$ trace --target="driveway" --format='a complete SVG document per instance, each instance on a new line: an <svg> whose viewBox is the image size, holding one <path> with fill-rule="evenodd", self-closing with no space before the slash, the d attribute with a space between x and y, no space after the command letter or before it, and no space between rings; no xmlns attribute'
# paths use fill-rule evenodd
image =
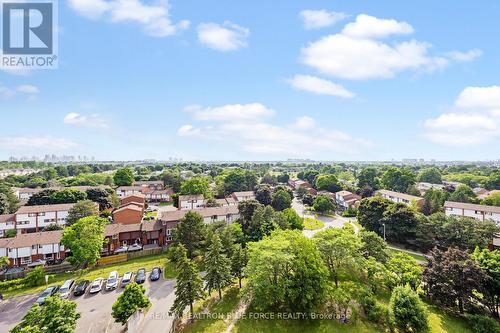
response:
<svg viewBox="0 0 500 333"><path fill-rule="evenodd" d="M111 315L113 304L124 289L118 287L116 290L107 292L103 290L99 293L92 295L88 294L78 297L74 297L71 295L70 299L77 303L77 311L81 313L81 317L77 323L76 333L108 333L123 332L125 327L120 324L115 322ZM168 311L173 303L174 297L174 290L175 280L167 280L161 279L151 283L148 278L145 283L146 293L152 302L152 306L141 324L139 332L149 332L168 333L171 325L172 318L168 316ZM21 296L5 300L0 305L0 332L7 332L20 322L22 318L32 305L38 295L31 295ZM160 317L153 314L162 312L167 312Z"/></svg>
<svg viewBox="0 0 500 333"><path fill-rule="evenodd" d="M307 237L311 237L318 232L325 229L330 228L342 228L345 223L350 223L352 219L342 217L338 215L334 217L320 215L309 212L301 201L296 198L294 198L292 202L292 207L301 217L308 218L314 218L323 222L324 222L324 227L320 229L312 230L303 230L303 234ZM357 226L353 225L357 234L358 231Z"/></svg>

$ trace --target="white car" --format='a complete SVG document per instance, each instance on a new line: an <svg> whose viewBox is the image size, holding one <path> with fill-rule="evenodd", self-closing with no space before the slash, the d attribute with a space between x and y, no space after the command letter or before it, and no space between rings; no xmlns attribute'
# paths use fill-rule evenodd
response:
<svg viewBox="0 0 500 333"><path fill-rule="evenodd" d="M89 291L90 294L97 293L101 291L104 280L104 279L100 277L98 278L97 278L91 283Z"/></svg>
<svg viewBox="0 0 500 333"><path fill-rule="evenodd" d="M107 279L105 289L107 290L111 290L116 289L116 288L118 284L118 272L116 271L111 271Z"/></svg>
<svg viewBox="0 0 500 333"><path fill-rule="evenodd" d="M129 246L128 251L137 251L142 250L142 245L135 243L133 245Z"/></svg>
<svg viewBox="0 0 500 333"><path fill-rule="evenodd" d="M69 295L71 292L74 285L74 280L68 280L64 282L64 284L60 287L59 292L59 294L60 298L65 299L66 299L70 296Z"/></svg>
<svg viewBox="0 0 500 333"><path fill-rule="evenodd" d="M122 288L126 286L126 285L132 281L133 272L125 272L123 276L121 282L121 286Z"/></svg>

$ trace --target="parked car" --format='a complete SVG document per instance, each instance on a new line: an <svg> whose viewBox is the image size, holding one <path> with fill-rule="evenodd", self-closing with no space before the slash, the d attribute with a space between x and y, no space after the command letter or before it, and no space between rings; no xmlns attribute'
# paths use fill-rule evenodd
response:
<svg viewBox="0 0 500 333"><path fill-rule="evenodd" d="M121 282L121 286L122 288L126 286L126 285L132 281L133 272L126 272L123 276Z"/></svg>
<svg viewBox="0 0 500 333"><path fill-rule="evenodd" d="M116 271L111 271L107 279L105 289L108 290L112 290L116 288L118 284L118 272Z"/></svg>
<svg viewBox="0 0 500 333"><path fill-rule="evenodd" d="M59 296L64 299L67 299L69 296L71 292L74 285L74 280L68 280L63 283L59 290Z"/></svg>
<svg viewBox="0 0 500 333"><path fill-rule="evenodd" d="M128 246L124 245L118 248L114 251L114 254L117 254L127 252L128 248Z"/></svg>
<svg viewBox="0 0 500 333"><path fill-rule="evenodd" d="M138 244L134 244L128 247L128 251L137 251L142 250L142 245Z"/></svg>
<svg viewBox="0 0 500 333"><path fill-rule="evenodd" d="M97 293L101 291L104 280L104 279L100 277L98 278L97 278L91 283L89 291L90 294Z"/></svg>
<svg viewBox="0 0 500 333"><path fill-rule="evenodd" d="M86 290L89 285L90 281L86 280L82 280L77 283L74 289L73 294L75 296L79 296L85 294Z"/></svg>
<svg viewBox="0 0 500 333"><path fill-rule="evenodd" d="M150 272L150 280L153 281L157 281L160 277L161 273L161 269L159 267L154 267L152 270L151 274Z"/></svg>
<svg viewBox="0 0 500 333"><path fill-rule="evenodd" d="M139 284L141 284L145 282L146 276L146 272L144 268L142 268L138 270L135 277L135 282Z"/></svg>
<svg viewBox="0 0 500 333"><path fill-rule="evenodd" d="M57 286L51 286L47 288L46 288L41 295L37 298L35 302L40 305L44 305L45 303L46 298L47 298L54 295L58 292L59 287Z"/></svg>

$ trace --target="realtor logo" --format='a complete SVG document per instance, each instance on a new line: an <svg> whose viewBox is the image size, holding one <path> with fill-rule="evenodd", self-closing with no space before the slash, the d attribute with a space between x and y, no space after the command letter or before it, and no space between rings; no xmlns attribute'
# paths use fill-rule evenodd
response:
<svg viewBox="0 0 500 333"><path fill-rule="evenodd" d="M21 1L17 0L0 0L1 4L2 32L2 50L1 68L16 69L20 67L25 69L48 68L57 68L57 39L56 26L57 14L56 9L57 5L54 1L46 0Z"/></svg>

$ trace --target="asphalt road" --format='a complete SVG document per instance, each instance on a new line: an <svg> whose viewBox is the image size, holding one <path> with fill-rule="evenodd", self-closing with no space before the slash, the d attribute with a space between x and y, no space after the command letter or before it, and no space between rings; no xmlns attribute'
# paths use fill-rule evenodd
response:
<svg viewBox="0 0 500 333"><path fill-rule="evenodd" d="M81 313L81 317L77 323L76 333L106 333L124 332L124 327L120 324L115 322L111 316L112 306L118 296L124 289L118 288L112 291L102 291L92 295L87 293L78 297L74 297L71 295L70 299L77 303L77 310ZM152 306L142 322L140 327L139 332L156 332L161 333L163 332L168 333L173 318L168 315L168 309L173 305L175 280L165 280L162 278L159 280L151 283L148 278L145 283L146 293L152 302ZM38 294L32 294L8 299L0 303L0 332L7 332L20 322L25 313L27 312L37 298Z"/></svg>

